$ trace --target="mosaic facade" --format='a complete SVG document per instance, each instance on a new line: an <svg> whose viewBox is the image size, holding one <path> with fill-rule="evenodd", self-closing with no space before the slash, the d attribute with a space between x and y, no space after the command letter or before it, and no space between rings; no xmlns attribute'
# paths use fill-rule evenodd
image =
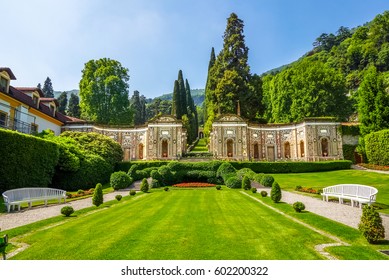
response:
<svg viewBox="0 0 389 280"><path fill-rule="evenodd" d="M340 123L335 122L323 119L307 119L303 122L291 124L268 124L264 125L249 123L237 115L223 115L213 122L210 138L210 151L215 159L248 160L261 160L268 161L291 160L313 161L326 160L343 159L342 142L342 137L340 133Z"/></svg>

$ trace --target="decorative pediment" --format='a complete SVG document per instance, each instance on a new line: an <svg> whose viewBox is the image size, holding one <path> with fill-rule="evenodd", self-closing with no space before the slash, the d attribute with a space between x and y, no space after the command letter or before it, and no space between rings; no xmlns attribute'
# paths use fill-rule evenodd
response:
<svg viewBox="0 0 389 280"><path fill-rule="evenodd" d="M160 116L155 118L149 121L149 123L177 123L178 121L174 116L170 115L162 115Z"/></svg>
<svg viewBox="0 0 389 280"><path fill-rule="evenodd" d="M222 122L245 122L245 120L239 116L237 115L230 114L228 115L223 115L218 118L217 121Z"/></svg>

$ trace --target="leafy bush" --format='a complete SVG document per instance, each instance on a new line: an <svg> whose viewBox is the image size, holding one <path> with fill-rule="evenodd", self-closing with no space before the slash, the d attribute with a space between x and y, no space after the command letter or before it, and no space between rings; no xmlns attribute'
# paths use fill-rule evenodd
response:
<svg viewBox="0 0 389 280"><path fill-rule="evenodd" d="M118 202L119 201L122 199L122 195L119 194L115 196L115 198Z"/></svg>
<svg viewBox="0 0 389 280"><path fill-rule="evenodd" d="M0 165L0 192L10 189L21 188L28 186L31 187L47 187L52 181L56 166L59 160L59 147L56 143L28 135L12 131L0 129L0 158L2 161Z"/></svg>
<svg viewBox="0 0 389 280"><path fill-rule="evenodd" d="M366 153L369 163L386 166L389 165L389 129L381 130L382 131L373 132L365 136L364 141L365 139L365 147Z"/></svg>
<svg viewBox="0 0 389 280"><path fill-rule="evenodd" d="M225 184L228 188L237 189L242 187L242 180L237 177L238 176L233 175L233 176L228 177L225 182Z"/></svg>
<svg viewBox="0 0 389 280"><path fill-rule="evenodd" d="M254 188L251 188L252 193L257 193L257 189L253 187Z"/></svg>
<svg viewBox="0 0 389 280"><path fill-rule="evenodd" d="M151 178L160 181L158 182L162 182L162 177L159 173L158 170L152 170L150 173Z"/></svg>
<svg viewBox="0 0 389 280"><path fill-rule="evenodd" d="M236 170L229 162L223 162L225 163L221 164L217 171L217 172L216 176L223 179L225 182L226 180L226 176L230 175L231 174L235 174Z"/></svg>
<svg viewBox="0 0 389 280"><path fill-rule="evenodd" d="M274 181L274 177L270 175L263 175L261 179L260 184L264 186L265 187L272 187L272 185Z"/></svg>
<svg viewBox="0 0 389 280"><path fill-rule="evenodd" d="M220 190L221 188L220 184L219 186L218 184L216 187L217 190Z"/></svg>
<svg viewBox="0 0 389 280"><path fill-rule="evenodd" d="M379 214L374 208L375 207L371 206L365 205L363 208L362 214L360 222L358 226L359 229L362 233L369 243L377 243L380 239L384 239L385 237L385 230L382 223L382 219Z"/></svg>
<svg viewBox="0 0 389 280"><path fill-rule="evenodd" d="M305 205L301 202L296 202L293 204L293 209L294 207L295 211L300 213L301 211L305 210Z"/></svg>
<svg viewBox="0 0 389 280"><path fill-rule="evenodd" d="M132 164L127 173L130 177L135 178L135 173L138 169L138 165L136 164Z"/></svg>
<svg viewBox="0 0 389 280"><path fill-rule="evenodd" d="M169 168L166 166L162 166L158 168L158 173L161 175L163 184L166 185L170 185L175 183L173 179L173 175Z"/></svg>
<svg viewBox="0 0 389 280"><path fill-rule="evenodd" d="M142 160L140 161L133 161L119 162L116 164L115 171L123 171L128 172L131 167L136 164L137 165L137 169L142 170L146 168L153 167L157 167L157 168L161 166L166 165L170 162L168 161L162 161L152 160L148 161Z"/></svg>
<svg viewBox="0 0 389 280"><path fill-rule="evenodd" d="M165 191L169 191L169 188L167 187L164 188Z"/></svg>
<svg viewBox="0 0 389 280"><path fill-rule="evenodd" d="M148 182L146 178L144 178L141 183L140 188L141 191L146 193L146 191L147 193L149 189L149 185Z"/></svg>
<svg viewBox="0 0 389 280"><path fill-rule="evenodd" d="M358 145L351 145L345 144L341 147L343 147L343 156L345 160L349 160L353 162L355 165L356 161L355 158L355 154L354 154L356 149Z"/></svg>
<svg viewBox="0 0 389 280"><path fill-rule="evenodd" d="M136 193L136 191L134 190L130 190L129 194L132 196L134 196Z"/></svg>
<svg viewBox="0 0 389 280"><path fill-rule="evenodd" d="M61 208L61 214L62 214L67 217L69 217L72 213L73 215L74 211L73 207L69 206L65 206Z"/></svg>
<svg viewBox="0 0 389 280"><path fill-rule="evenodd" d="M110 183L111 187L115 190L123 189L129 187L132 183L131 177L126 174L126 173L122 171L118 171L111 174L110 179Z"/></svg>
<svg viewBox="0 0 389 280"><path fill-rule="evenodd" d="M94 195L93 193L92 203L96 206L98 207L99 206L102 204L104 199L103 196L102 184L100 183L98 183L95 188Z"/></svg>
<svg viewBox="0 0 389 280"><path fill-rule="evenodd" d="M159 188L160 186L160 184L158 180L154 179L152 179L151 188Z"/></svg>
<svg viewBox="0 0 389 280"><path fill-rule="evenodd" d="M260 193L262 197L267 197L268 193L265 191L261 191L261 193Z"/></svg>
<svg viewBox="0 0 389 280"><path fill-rule="evenodd" d="M272 185L271 194L271 196L270 194L272 200L274 201L272 202L278 203L281 199L282 195L280 187L278 183L274 181Z"/></svg>
<svg viewBox="0 0 389 280"><path fill-rule="evenodd" d="M242 182L242 188L245 190L250 190L251 188L251 183L250 179L246 176L244 176Z"/></svg>

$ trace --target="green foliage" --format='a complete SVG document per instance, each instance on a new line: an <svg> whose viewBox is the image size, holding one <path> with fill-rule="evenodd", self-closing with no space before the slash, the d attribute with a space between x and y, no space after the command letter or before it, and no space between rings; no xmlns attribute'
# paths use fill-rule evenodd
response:
<svg viewBox="0 0 389 280"><path fill-rule="evenodd" d="M69 217L72 213L73 215L74 211L73 207L69 206L65 206L61 208L61 214L67 217Z"/></svg>
<svg viewBox="0 0 389 280"><path fill-rule="evenodd" d="M141 191L146 193L147 191L148 193L149 188L149 184L146 178L144 178L141 183L140 188Z"/></svg>
<svg viewBox="0 0 389 280"><path fill-rule="evenodd" d="M303 211L304 209L305 211L305 205L301 202L295 202L293 205L294 210L299 213Z"/></svg>
<svg viewBox="0 0 389 280"><path fill-rule="evenodd" d="M158 180L154 179L152 179L151 186L151 188L159 188L161 186Z"/></svg>
<svg viewBox="0 0 389 280"><path fill-rule="evenodd" d="M389 129L381 130L382 131L373 132L365 136L365 145L366 153L369 163L380 165L385 165L383 166L389 165Z"/></svg>
<svg viewBox="0 0 389 280"><path fill-rule="evenodd" d="M242 180L236 176L234 175L230 175L232 176L227 177L225 181L224 181L226 186L229 188L233 189L237 189L242 187Z"/></svg>
<svg viewBox="0 0 389 280"><path fill-rule="evenodd" d="M374 208L373 206L364 205L362 212L361 220L358 226L359 229L362 233L369 243L376 243L380 240L385 238L385 228L384 228L382 223L382 219L379 214Z"/></svg>
<svg viewBox="0 0 389 280"><path fill-rule="evenodd" d="M351 145L345 144L342 146L343 150L343 156L345 160L348 160L355 164L356 162L355 158L355 154L354 154L358 145Z"/></svg>
<svg viewBox="0 0 389 280"><path fill-rule="evenodd" d="M171 161L161 161L155 160L145 161L141 160L143 161L134 161L118 162L115 167L115 171L123 171L128 172L130 168L134 165L137 165L136 169L142 170L143 169L151 167L159 167L165 165L166 165Z"/></svg>
<svg viewBox="0 0 389 280"><path fill-rule="evenodd" d="M261 178L260 184L264 186L265 187L271 187L273 185L274 181L274 177L270 175L263 175Z"/></svg>
<svg viewBox="0 0 389 280"><path fill-rule="evenodd" d="M164 190L165 191L169 191L169 187L165 187Z"/></svg>
<svg viewBox="0 0 389 280"><path fill-rule="evenodd" d="M95 188L95 190L92 199L92 203L97 207L103 204L104 197L103 196L102 184L100 183L98 183Z"/></svg>
<svg viewBox="0 0 389 280"><path fill-rule="evenodd" d="M80 83L80 94L81 99L80 106L82 118L102 124L131 124L133 114L132 114L129 106L128 79L129 81L128 69L124 68L118 61L107 58L103 58L98 60L91 60L86 63L82 73L82 77Z"/></svg>
<svg viewBox="0 0 389 280"><path fill-rule="evenodd" d="M254 187L251 188L252 193L257 193L257 189Z"/></svg>
<svg viewBox="0 0 389 280"><path fill-rule="evenodd" d="M341 133L342 135L346 135L359 136L360 134L360 126L358 125L342 125L341 128Z"/></svg>
<svg viewBox="0 0 389 280"><path fill-rule="evenodd" d="M129 187L132 183L131 177L126 174L126 173L122 171L118 171L111 174L110 179L110 183L111 187L115 190L123 189Z"/></svg>
<svg viewBox="0 0 389 280"><path fill-rule="evenodd" d="M143 95L142 98L139 94L139 91L135 90L132 97L131 96L130 104L133 114L133 123L135 126L143 124L147 121L146 116L146 109L145 98Z"/></svg>
<svg viewBox="0 0 389 280"><path fill-rule="evenodd" d="M272 185L271 192L271 194L270 195L273 202L277 203L281 200L282 194L281 189L278 183L274 181Z"/></svg>
<svg viewBox="0 0 389 280"><path fill-rule="evenodd" d="M129 194L131 195L129 196L133 196L136 195L136 191L134 190L130 190Z"/></svg>
<svg viewBox="0 0 389 280"><path fill-rule="evenodd" d="M267 197L268 193L265 191L261 191L261 193L260 193L262 197Z"/></svg>
<svg viewBox="0 0 389 280"><path fill-rule="evenodd" d="M72 117L79 118L80 118L81 112L80 113L79 98L77 94L71 93L69 100L68 105L67 115Z"/></svg>
<svg viewBox="0 0 389 280"><path fill-rule="evenodd" d="M49 98L54 98L54 91L51 79L48 77L47 77L44 83L44 85L42 89L43 94L44 92L44 97Z"/></svg>
<svg viewBox="0 0 389 280"><path fill-rule="evenodd" d="M244 176L242 182L242 188L245 190L250 190L251 188L251 180L248 178L250 177Z"/></svg>
<svg viewBox="0 0 389 280"><path fill-rule="evenodd" d="M60 147L55 143L41 139L36 137L7 130L0 129L0 157L1 161L0 168L0 192L10 189L27 187L46 187L51 183L59 157L59 151Z"/></svg>
<svg viewBox="0 0 389 280"><path fill-rule="evenodd" d="M162 176L159 174L158 169L156 170L152 170L150 173L150 177L154 180L156 180L160 182L162 181Z"/></svg>
<svg viewBox="0 0 389 280"><path fill-rule="evenodd" d="M174 180L173 180L171 171L170 170L167 166L162 166L158 168L158 172L162 178L162 181L164 185L171 185L173 181L173 185L174 184Z"/></svg>
<svg viewBox="0 0 389 280"><path fill-rule="evenodd" d="M122 199L122 195L119 194L115 196L115 198L118 202L119 201Z"/></svg>
<svg viewBox="0 0 389 280"><path fill-rule="evenodd" d="M221 164L217 170L217 177L222 178L225 182L225 178L230 175L233 174L235 174L236 170L229 162L225 162Z"/></svg>
<svg viewBox="0 0 389 280"><path fill-rule="evenodd" d="M58 98L57 97L58 104L59 102L58 110L60 113L65 114L66 114L66 112L68 101L67 96L67 92L62 92Z"/></svg>
<svg viewBox="0 0 389 280"><path fill-rule="evenodd" d="M221 190L222 186L221 188L221 185L217 185L216 188L217 190Z"/></svg>

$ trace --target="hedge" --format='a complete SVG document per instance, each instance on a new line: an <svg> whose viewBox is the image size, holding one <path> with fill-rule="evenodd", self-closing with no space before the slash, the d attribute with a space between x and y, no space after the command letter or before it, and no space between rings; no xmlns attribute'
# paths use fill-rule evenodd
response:
<svg viewBox="0 0 389 280"><path fill-rule="evenodd" d="M371 133L365 136L365 147L366 153L369 163L380 165L389 165L389 129L385 129L387 130L383 130Z"/></svg>
<svg viewBox="0 0 389 280"><path fill-rule="evenodd" d="M297 173L316 172L336 170L350 169L352 162L349 160L339 160L335 161L329 161L307 162L246 162L231 162L232 166L239 170L243 168L249 168L257 173Z"/></svg>
<svg viewBox="0 0 389 280"><path fill-rule="evenodd" d="M349 160L353 162L352 163L356 164L355 156L354 152L355 154L356 147L359 145L352 145L344 144L343 147L343 156L345 160Z"/></svg>
<svg viewBox="0 0 389 280"><path fill-rule="evenodd" d="M0 157L1 161L0 168L0 188L1 192L11 189L27 187L47 187L51 182L59 157L59 146L55 143L32 136L8 130L0 129Z"/></svg>
<svg viewBox="0 0 389 280"><path fill-rule="evenodd" d="M158 167L166 165L171 161L161 161L151 160L149 161L130 161L120 162L116 163L115 170L116 171L123 171L128 172L132 165L136 164L137 165L138 165L137 169L140 170L147 168L154 167Z"/></svg>

